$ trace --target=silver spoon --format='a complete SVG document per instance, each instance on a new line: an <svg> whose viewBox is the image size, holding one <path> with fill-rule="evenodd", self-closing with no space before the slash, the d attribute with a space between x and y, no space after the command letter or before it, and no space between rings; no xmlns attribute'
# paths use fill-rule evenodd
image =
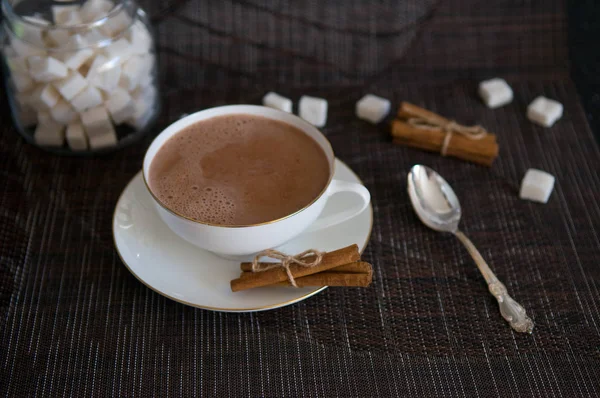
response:
<svg viewBox="0 0 600 398"><path fill-rule="evenodd" d="M448 232L454 234L464 245L471 255L487 283L490 293L497 299L501 314L515 331L523 333L532 333L535 324L526 314L525 309L508 295L506 288L496 277L473 244L458 228L461 216L461 207L458 199L449 184L438 174L434 170L422 165L414 165L408 175L408 192L414 209L421 221L430 228L440 232Z"/></svg>

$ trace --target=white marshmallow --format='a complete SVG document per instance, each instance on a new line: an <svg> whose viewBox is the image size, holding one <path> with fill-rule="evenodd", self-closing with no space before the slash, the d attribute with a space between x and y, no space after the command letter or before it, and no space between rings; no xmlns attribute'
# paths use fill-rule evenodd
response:
<svg viewBox="0 0 600 398"><path fill-rule="evenodd" d="M480 82L478 91L481 98L488 107L492 109L508 104L513 100L513 92L511 88L504 79L496 78Z"/></svg>
<svg viewBox="0 0 600 398"><path fill-rule="evenodd" d="M51 11L53 16L53 20L56 25L65 25L69 23L73 18L73 14L78 16L78 14L80 9L79 5L57 5L51 7Z"/></svg>
<svg viewBox="0 0 600 398"><path fill-rule="evenodd" d="M63 57L63 62L69 69L73 70L77 70L94 55L94 51L90 49L85 48L75 52L67 52Z"/></svg>
<svg viewBox="0 0 600 398"><path fill-rule="evenodd" d="M15 87L18 92L23 92L28 90L33 87L34 83L34 82L29 75L21 73L13 73L12 76L12 81Z"/></svg>
<svg viewBox="0 0 600 398"><path fill-rule="evenodd" d="M317 127L322 127L326 124L327 116L328 104L327 100L321 98L306 96L301 96L299 103L299 113L300 117Z"/></svg>
<svg viewBox="0 0 600 398"><path fill-rule="evenodd" d="M54 85L60 93L67 101L72 99L86 88L87 84L86 80L77 72L72 72L69 76L62 80L55 82L54 81Z"/></svg>
<svg viewBox="0 0 600 398"><path fill-rule="evenodd" d="M35 108L39 110L49 109L56 105L56 104L60 98L60 95L52 85L48 84L46 85L40 85L32 92L30 104Z"/></svg>
<svg viewBox="0 0 600 398"><path fill-rule="evenodd" d="M529 169L526 173L522 181L519 195L521 199L524 199L542 203L547 203L553 189L555 181L555 177L547 172L536 169Z"/></svg>
<svg viewBox="0 0 600 398"><path fill-rule="evenodd" d="M292 113L292 101L289 99L278 94L274 92L269 92L263 97L262 101L263 105L272 108L281 110L285 112Z"/></svg>
<svg viewBox="0 0 600 398"><path fill-rule="evenodd" d="M89 138L95 136L102 135L113 128L111 123L110 118L104 106L97 106L81 113L81 121Z"/></svg>
<svg viewBox="0 0 600 398"><path fill-rule="evenodd" d="M72 106L79 112L81 112L87 109L95 107L102 104L103 100L100 91L96 88L92 86L88 86L73 98L71 101Z"/></svg>
<svg viewBox="0 0 600 398"><path fill-rule="evenodd" d="M56 122L46 114L40 114L38 117L38 123L34 133L34 139L37 144L41 146L50 146L59 147L63 145L64 141L64 129L62 125Z"/></svg>
<svg viewBox="0 0 600 398"><path fill-rule="evenodd" d="M389 113L391 105L389 100L371 94L367 94L356 103L355 110L356 114L359 119L366 120L374 124L381 122Z"/></svg>
<svg viewBox="0 0 600 398"><path fill-rule="evenodd" d="M73 122L68 125L66 131L66 136L67 142L70 148L75 151L79 151L86 150L88 146L87 140L84 131L83 126L78 122Z"/></svg>
<svg viewBox="0 0 600 398"><path fill-rule="evenodd" d="M105 16L114 6L113 2L106 0L89 0L83 4L80 11L80 15L84 22L91 22L99 19Z"/></svg>
<svg viewBox="0 0 600 398"><path fill-rule="evenodd" d="M65 125L71 122L77 118L77 113L72 107L69 103L61 99L57 103L55 106L50 109L50 113L53 119L58 122Z"/></svg>
<svg viewBox="0 0 600 398"><path fill-rule="evenodd" d="M130 27L132 23L132 19L128 14L126 9L122 9L121 11L107 19L107 21L101 25L100 25L99 29L105 36L113 37L124 31Z"/></svg>
<svg viewBox="0 0 600 398"><path fill-rule="evenodd" d="M527 108L527 116L529 120L539 125L546 127L551 127L556 121L562 117L563 113L563 105L560 103L542 96L538 96Z"/></svg>
<svg viewBox="0 0 600 398"><path fill-rule="evenodd" d="M103 52L107 59L112 63L122 63L126 61L130 56L132 51L131 45L125 38L121 38L103 49Z"/></svg>
<svg viewBox="0 0 600 398"><path fill-rule="evenodd" d="M106 130L103 134L92 136L89 137L89 142L91 149L97 150L98 149L102 149L114 146L117 144L117 137L114 128L110 125L110 129Z"/></svg>
<svg viewBox="0 0 600 398"><path fill-rule="evenodd" d="M121 124L126 120L134 116L136 109L132 98L124 89L117 88L112 92L109 100L105 104L112 119L116 124Z"/></svg>
<svg viewBox="0 0 600 398"><path fill-rule="evenodd" d="M35 56L28 57L28 61L30 73L34 80L41 82L48 82L66 77L68 73L68 68L61 62L53 57Z"/></svg>

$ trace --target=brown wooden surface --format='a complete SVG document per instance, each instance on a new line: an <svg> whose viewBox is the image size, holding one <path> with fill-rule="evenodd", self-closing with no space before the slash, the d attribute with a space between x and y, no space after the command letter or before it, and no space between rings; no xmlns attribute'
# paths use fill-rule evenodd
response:
<svg viewBox="0 0 600 398"><path fill-rule="evenodd" d="M168 300L143 286L121 263L112 245L111 218L119 193L140 168L143 154L152 137L115 154L85 159L55 157L25 143L11 126L5 99L1 98L0 172L0 395L12 397L47 396L361 397L446 396L469 397L595 397L600 395L600 204L600 157L569 74L565 11L562 1L467 0L429 1L263 1L250 0L166 1L145 1L158 31L164 109L154 134L184 113L223 104L258 103L267 91L274 90L297 101L302 94L327 97L330 110L325 132L338 156L358 174L372 193L375 221L371 240L362 257L375 267L371 288L331 289L292 306L255 314L224 314L195 309ZM367 92L390 98L395 109L403 99L469 124L479 123L497 134L501 153L491 169L392 144L386 122L376 127L354 117L354 103ZM462 226L509 290L536 321L533 336L516 335L499 316L497 306L467 253L453 237L436 234L423 226L412 212L406 192L405 175L414 163L427 163L451 182L464 208ZM520 180L529 167L544 169L558 178L548 205L520 201L517 194ZM525 117L526 106L541 93L565 104L565 116L550 130L533 125ZM489 111L475 95L478 81L497 76L505 78L515 91L513 104Z"/></svg>

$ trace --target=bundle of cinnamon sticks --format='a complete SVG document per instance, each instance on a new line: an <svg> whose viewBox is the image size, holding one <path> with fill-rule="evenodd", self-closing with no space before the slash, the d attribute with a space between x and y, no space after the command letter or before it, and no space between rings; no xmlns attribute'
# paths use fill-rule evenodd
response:
<svg viewBox="0 0 600 398"><path fill-rule="evenodd" d="M320 262L313 266L309 267L293 264L288 266L297 287L322 286L345 286L366 287L372 282L372 264L360 261L360 254L357 245L352 245L335 251L324 253ZM231 290L235 292L265 286L290 286L291 282L285 268L277 267L261 272L252 272L254 263L241 263L241 273L240 277L230 282ZM312 258L306 258L305 261L310 262Z"/></svg>
<svg viewBox="0 0 600 398"><path fill-rule="evenodd" d="M418 148L429 151L438 152L445 156L451 156L490 167L498 155L499 149L495 135L488 132L480 126L464 126L428 110L403 101L398 111L397 118L392 123L391 131L394 143Z"/></svg>

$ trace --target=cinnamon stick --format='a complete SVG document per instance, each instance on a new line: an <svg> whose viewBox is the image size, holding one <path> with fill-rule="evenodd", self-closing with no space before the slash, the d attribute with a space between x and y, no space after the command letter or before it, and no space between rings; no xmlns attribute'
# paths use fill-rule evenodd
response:
<svg viewBox="0 0 600 398"><path fill-rule="evenodd" d="M320 273L314 274L299 278L295 280L298 287L334 286L339 287L366 287L370 285L372 281L372 273L345 273L324 271ZM289 281L285 281L276 283L274 286L289 286L291 285Z"/></svg>
<svg viewBox="0 0 600 398"><path fill-rule="evenodd" d="M397 116L401 119L418 118L432 120L437 122L443 125L447 124L451 121L446 118L428 110L407 102L402 102L399 108Z"/></svg>
<svg viewBox="0 0 600 398"><path fill-rule="evenodd" d="M321 263L313 267L304 267L294 264L289 267L294 279L324 271L346 264L360 260L360 254L358 250L358 246L355 244L350 246L324 254ZM283 268L276 268L267 271L252 273L252 275L242 276L231 281L230 285L233 292L264 286L272 285L276 283L288 280L287 274ZM310 263L310 257L305 260ZM247 265L242 264L242 268L247 267Z"/></svg>
<svg viewBox="0 0 600 398"><path fill-rule="evenodd" d="M475 140L462 135L453 133L446 149L446 155L455 157L490 167L498 154L499 149L495 134L487 133L483 138ZM392 129L393 142L399 144L418 148L429 151L440 152L444 143L447 132L440 128L420 128L410 124L403 120L394 120L392 123ZM432 121L440 125L446 125L451 121L443 117L432 112L409 103L403 102L398 112L398 116L404 119L408 119L415 118Z"/></svg>
<svg viewBox="0 0 600 398"><path fill-rule="evenodd" d="M329 269L328 272L333 272L356 273L367 273L372 271L372 266L368 263L360 261L350 263L341 265L334 268ZM243 272L241 276L243 277L255 274L252 270L252 263L241 263L241 269Z"/></svg>

